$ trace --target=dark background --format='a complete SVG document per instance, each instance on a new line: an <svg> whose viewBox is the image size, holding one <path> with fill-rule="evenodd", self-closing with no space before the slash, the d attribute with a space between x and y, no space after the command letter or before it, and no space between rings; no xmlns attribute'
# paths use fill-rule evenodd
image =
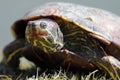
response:
<svg viewBox="0 0 120 80"><path fill-rule="evenodd" d="M120 15L120 0L0 0L0 48L4 48L3 47L14 39L11 33L10 26L11 28L12 23L16 20L20 18L29 10L40 5L41 4L52 1L53 2L59 1L62 2L60 1L65 2L70 2L79 4L88 6L95 7L107 10L112 12L118 15Z"/></svg>

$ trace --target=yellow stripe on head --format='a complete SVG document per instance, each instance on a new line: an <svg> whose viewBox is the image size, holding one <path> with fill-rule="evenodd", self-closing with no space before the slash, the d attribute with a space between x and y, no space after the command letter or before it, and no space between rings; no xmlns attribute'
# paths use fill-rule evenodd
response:
<svg viewBox="0 0 120 80"><path fill-rule="evenodd" d="M55 52L56 50L56 48L53 48L47 45L40 41L39 42L43 48L44 51L46 52L51 51Z"/></svg>
<svg viewBox="0 0 120 80"><path fill-rule="evenodd" d="M43 38L45 41L46 42L50 45L51 44L49 40L48 42L48 40L44 35Z"/></svg>
<svg viewBox="0 0 120 80"><path fill-rule="evenodd" d="M33 43L34 46L37 46L37 40L34 40Z"/></svg>

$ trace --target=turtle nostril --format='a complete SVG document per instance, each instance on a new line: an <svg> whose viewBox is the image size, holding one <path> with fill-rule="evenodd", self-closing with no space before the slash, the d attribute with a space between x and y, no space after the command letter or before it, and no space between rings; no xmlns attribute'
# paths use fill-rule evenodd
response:
<svg viewBox="0 0 120 80"><path fill-rule="evenodd" d="M31 29L35 29L36 27L35 23L30 23L29 25L28 23L28 28Z"/></svg>

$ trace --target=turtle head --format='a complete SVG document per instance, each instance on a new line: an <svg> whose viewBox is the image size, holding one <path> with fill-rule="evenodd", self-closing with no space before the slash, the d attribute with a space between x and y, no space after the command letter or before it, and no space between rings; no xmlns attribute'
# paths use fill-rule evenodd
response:
<svg viewBox="0 0 120 80"><path fill-rule="evenodd" d="M57 50L62 48L63 46L63 35L60 29L58 24L54 21L50 19L45 19L47 18L43 19L42 19L31 21L28 22L25 34L26 38L28 42L28 43L32 44L34 46L41 47L39 48L45 52L53 52L57 51Z"/></svg>

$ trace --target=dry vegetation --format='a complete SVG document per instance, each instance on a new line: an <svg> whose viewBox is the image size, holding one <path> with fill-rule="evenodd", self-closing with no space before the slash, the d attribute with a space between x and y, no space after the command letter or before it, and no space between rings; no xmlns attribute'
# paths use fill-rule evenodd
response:
<svg viewBox="0 0 120 80"><path fill-rule="evenodd" d="M15 79L14 75L0 75L0 80L2 79L3 80L114 80L111 78L106 78L108 77L104 74L100 74L96 73L99 71L97 70L96 70L87 74L85 74L77 72L74 73L70 71L66 71L61 69L57 70L51 70L49 71L47 70L40 74L38 73L38 69L34 72L36 72L36 74L30 77L31 76L27 76L27 75L23 77L24 74L22 73L18 75L17 76Z"/></svg>

